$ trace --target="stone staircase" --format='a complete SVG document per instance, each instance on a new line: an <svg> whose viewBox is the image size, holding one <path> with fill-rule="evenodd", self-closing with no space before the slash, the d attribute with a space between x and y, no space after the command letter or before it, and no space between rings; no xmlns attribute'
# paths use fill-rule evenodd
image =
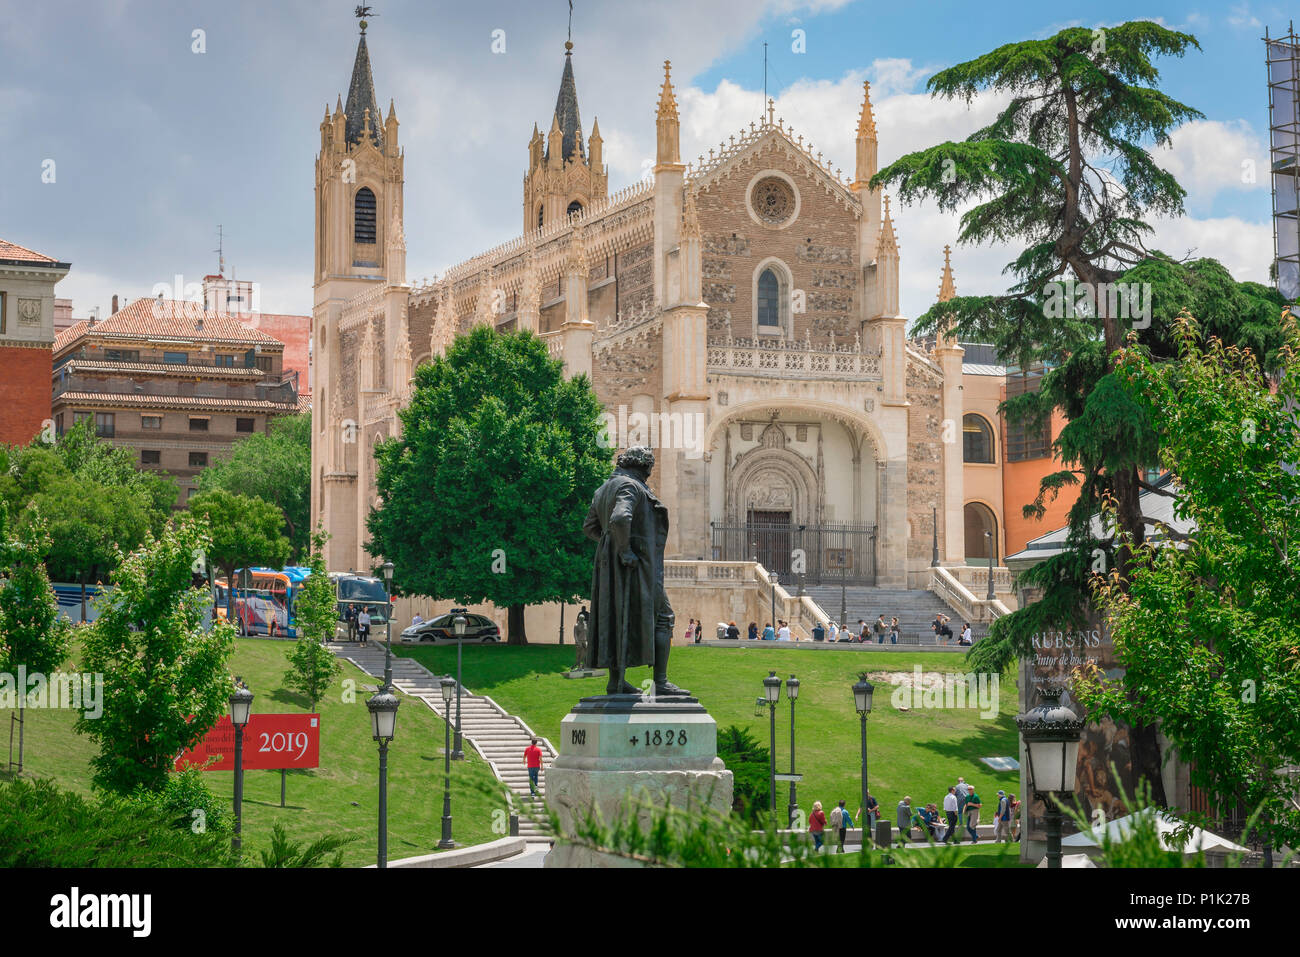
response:
<svg viewBox="0 0 1300 957"><path fill-rule="evenodd" d="M549 740L531 731L521 719L508 713L489 697L475 694L461 687L461 722L463 746L473 748L488 761L493 773L509 788L512 814L518 814L518 835L530 842L547 842L551 839L543 828L546 770L557 755ZM447 720L441 694L441 676L433 674L413 659L392 656L393 685L401 692L421 700L443 720ZM372 642L363 648L354 643L336 642L328 646L338 656L351 661L382 684L384 670L384 647L382 642ZM524 763L524 752L533 736L538 737L543 754L543 769L539 779L540 800L533 798L530 792L528 773ZM454 697L450 706L450 718L454 726L456 703Z"/></svg>
<svg viewBox="0 0 1300 957"><path fill-rule="evenodd" d="M932 645L937 641L930 625L938 612L947 615L954 634L952 645L960 635L962 623L961 615L930 590L888 588L850 585L845 590L846 607L848 623L856 630L858 618L872 625L883 612L887 624L892 616L899 617L900 643ZM817 585L805 588L805 592L832 620L839 621L841 602L841 590L839 585ZM989 623L971 622L973 638L976 642L987 635Z"/></svg>

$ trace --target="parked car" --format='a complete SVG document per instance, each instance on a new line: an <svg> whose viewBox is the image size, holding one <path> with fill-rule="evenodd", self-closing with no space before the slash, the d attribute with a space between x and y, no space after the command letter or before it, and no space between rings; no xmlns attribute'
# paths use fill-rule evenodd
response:
<svg viewBox="0 0 1300 957"><path fill-rule="evenodd" d="M454 629L454 615L446 614L404 629L401 634L401 642L413 642L454 643L456 639ZM467 642L494 643L501 640L500 629L493 621L481 615L466 613L466 628L463 640Z"/></svg>

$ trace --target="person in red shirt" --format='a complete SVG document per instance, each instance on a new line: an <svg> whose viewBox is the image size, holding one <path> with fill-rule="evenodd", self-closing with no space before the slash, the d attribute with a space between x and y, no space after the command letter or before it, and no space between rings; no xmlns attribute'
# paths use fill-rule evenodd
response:
<svg viewBox="0 0 1300 957"><path fill-rule="evenodd" d="M824 832L826 824L826 817L822 809L821 801L815 801L813 807L813 811L809 818L809 830L813 837L815 844L815 850L819 851L823 848Z"/></svg>
<svg viewBox="0 0 1300 957"><path fill-rule="evenodd" d="M530 739L530 746L525 750L524 755L530 782L530 790L533 796L537 796L540 770L542 765L542 751L538 745L538 739L534 737Z"/></svg>

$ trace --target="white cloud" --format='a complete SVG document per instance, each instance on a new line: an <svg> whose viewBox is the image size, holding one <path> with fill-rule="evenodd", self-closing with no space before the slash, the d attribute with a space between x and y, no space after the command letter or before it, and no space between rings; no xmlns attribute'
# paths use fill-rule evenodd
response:
<svg viewBox="0 0 1300 957"><path fill-rule="evenodd" d="M1223 190L1246 191L1268 188L1268 147L1262 138L1246 120L1227 121L1197 120L1182 125L1172 134L1170 148L1159 147L1152 151L1153 159L1172 174L1198 203L1207 203Z"/></svg>

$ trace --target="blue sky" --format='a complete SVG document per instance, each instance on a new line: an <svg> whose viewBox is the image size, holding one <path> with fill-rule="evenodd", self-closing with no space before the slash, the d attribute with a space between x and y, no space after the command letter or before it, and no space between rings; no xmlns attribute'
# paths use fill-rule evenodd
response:
<svg viewBox="0 0 1300 957"><path fill-rule="evenodd" d="M57 287L79 317L115 293L134 298L181 273L188 283L216 269L216 224L225 226L227 261L241 278L258 280L266 311L310 312L313 165L324 107L346 92L357 36L351 2L47 2L37 5L0 0L0 236L73 263L72 274ZM761 99L763 41L769 44L769 87L780 113L847 170L863 77L874 84L883 163L908 150L968 134L992 116L992 100L971 110L923 96L928 75L1006 42L1049 34L1067 25L1095 26L1146 17L1199 36L1203 51L1160 63L1165 91L1204 112L1207 119L1184 130L1164 157L1189 191L1187 218L1160 226L1158 246L1220 257L1242 278L1263 279L1272 246L1267 181L1241 182L1243 161L1266 168L1267 99L1260 36L1285 29L1288 12L1280 3L1201 6L1166 3L874 3L839 0L670 0L642 3L576 1L574 62L584 131L599 115L613 190L637 180L654 147L653 111L665 57L672 59L682 109L684 153L700 153L757 116ZM517 234L522 227L521 183L531 125L548 126L562 67L566 0L462 3L378 2L368 35L377 91L384 108L395 97L406 156L408 275L414 281ZM897 211L906 315L924 311L937 287L942 245L956 238L953 218L918 206ZM1006 250L962 248L953 254L959 292L997 291ZM491 53L492 31L505 30L506 53ZM793 30L805 30L806 53L792 53ZM205 53L194 53L193 31L204 30ZM56 181L41 182L52 159Z"/></svg>

